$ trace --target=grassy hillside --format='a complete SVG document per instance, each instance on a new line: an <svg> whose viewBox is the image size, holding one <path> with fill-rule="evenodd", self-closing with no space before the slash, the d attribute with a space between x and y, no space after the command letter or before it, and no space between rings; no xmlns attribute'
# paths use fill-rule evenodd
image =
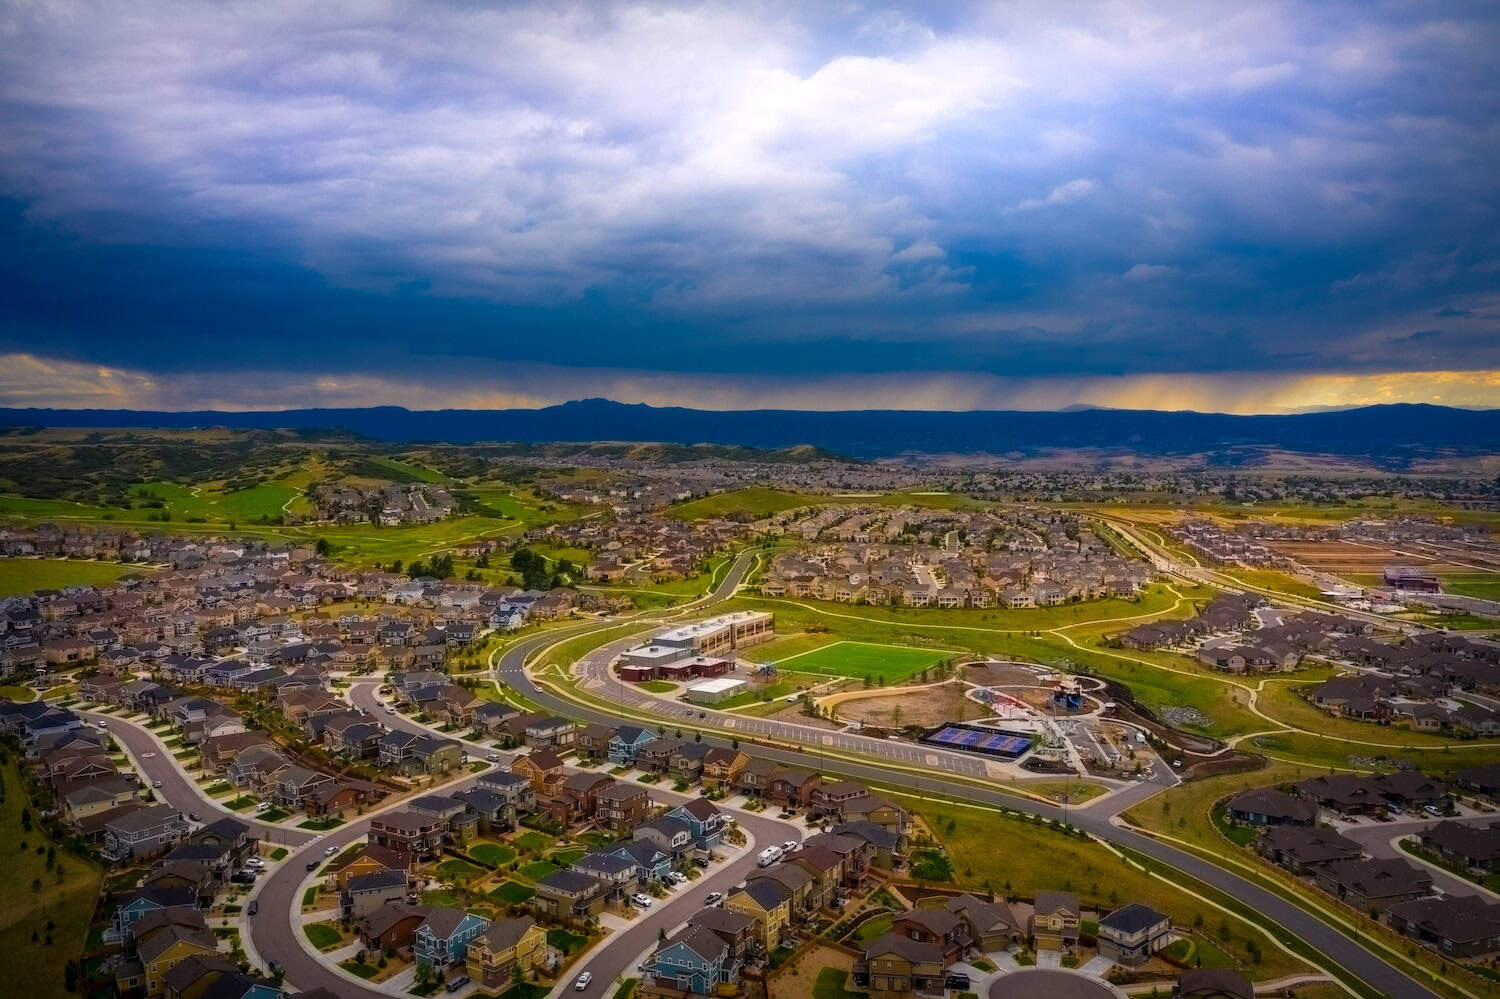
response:
<svg viewBox="0 0 1500 999"><path fill-rule="evenodd" d="M16 996L64 996L64 967L69 960L80 960L101 877L99 869L56 847L52 864L47 863L48 842L31 813L28 828L22 814L29 806L15 761L7 757L0 767L0 917L0 963L5 969L5 994Z"/></svg>
<svg viewBox="0 0 1500 999"><path fill-rule="evenodd" d="M0 558L0 596L24 595L39 589L53 589L72 584L88 584L97 585L111 583L125 575L146 573L152 570L137 566L116 563L61 559Z"/></svg>

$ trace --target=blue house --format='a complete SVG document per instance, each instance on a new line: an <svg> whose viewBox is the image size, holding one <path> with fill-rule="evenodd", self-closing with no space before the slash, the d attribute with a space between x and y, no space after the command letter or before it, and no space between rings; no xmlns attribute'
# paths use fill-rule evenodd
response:
<svg viewBox="0 0 1500 999"><path fill-rule="evenodd" d="M148 886L135 890L123 898L113 917L114 929L123 936L130 936L130 928L148 913L168 909L188 910L197 908L197 894L191 887L156 887Z"/></svg>
<svg viewBox="0 0 1500 999"><path fill-rule="evenodd" d="M673 867L673 856L649 840L633 840L617 843L614 848L614 853L637 864L639 881L643 884L653 880L659 881L664 880Z"/></svg>
<svg viewBox="0 0 1500 999"><path fill-rule="evenodd" d="M658 988L678 989L701 995L712 995L719 985L734 985L739 979L739 966L731 957L728 945L718 935L703 927L689 925L678 932L659 947L648 966Z"/></svg>
<svg viewBox="0 0 1500 999"><path fill-rule="evenodd" d="M700 849L710 849L721 844L728 817L709 801L705 798L699 797L690 800L666 813L670 817L675 818L687 824L691 832L694 845Z"/></svg>
<svg viewBox="0 0 1500 999"><path fill-rule="evenodd" d="M415 960L419 963L426 963L436 968L444 968L464 961L469 943L487 928L489 920L481 915L454 908L440 907L431 910L426 919L414 934L412 947Z"/></svg>
<svg viewBox="0 0 1500 999"><path fill-rule="evenodd" d="M654 734L647 729L626 725L618 728L609 742L608 753L610 761L616 764L633 764L640 749L655 738Z"/></svg>

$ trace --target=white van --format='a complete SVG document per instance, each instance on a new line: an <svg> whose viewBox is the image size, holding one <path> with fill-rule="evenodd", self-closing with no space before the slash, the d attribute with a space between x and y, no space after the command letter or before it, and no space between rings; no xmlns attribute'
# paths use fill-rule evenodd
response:
<svg viewBox="0 0 1500 999"><path fill-rule="evenodd" d="M767 867L777 862L783 855L783 850L778 846L773 845L761 851L758 857L758 865L761 867Z"/></svg>
<svg viewBox="0 0 1500 999"><path fill-rule="evenodd" d="M272 807L269 802L261 801L256 804L255 809L256 814L268 811Z"/></svg>

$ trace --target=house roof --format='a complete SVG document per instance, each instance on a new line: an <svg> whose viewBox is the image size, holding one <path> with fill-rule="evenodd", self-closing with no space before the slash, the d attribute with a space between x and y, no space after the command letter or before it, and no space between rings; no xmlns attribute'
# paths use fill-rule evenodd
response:
<svg viewBox="0 0 1500 999"><path fill-rule="evenodd" d="M479 937L493 950L502 951L514 948L535 924L530 915L517 918L498 919L490 923Z"/></svg>
<svg viewBox="0 0 1500 999"><path fill-rule="evenodd" d="M724 958L728 950L727 944L717 935L707 928L690 922L667 940L658 949L658 953L673 947L683 946L707 964Z"/></svg>
<svg viewBox="0 0 1500 999"><path fill-rule="evenodd" d="M1039 915L1044 915L1056 912L1061 912L1075 917L1080 916L1081 912L1077 895L1073 893L1047 890L1037 892L1033 910Z"/></svg>
<svg viewBox="0 0 1500 999"><path fill-rule="evenodd" d="M387 869L351 878L348 883L348 889L351 893L369 891L377 891L394 888L405 888L407 880L405 870L398 870Z"/></svg>
<svg viewBox="0 0 1500 999"><path fill-rule="evenodd" d="M887 955L894 954L912 963L932 964L942 964L942 950L936 943L913 940L907 935L892 931L871 942L865 949L865 958L870 960Z"/></svg>
<svg viewBox="0 0 1500 999"><path fill-rule="evenodd" d="M1109 913L1099 920L1099 926L1124 934L1132 934L1144 931L1165 921L1169 917L1141 903L1131 903Z"/></svg>

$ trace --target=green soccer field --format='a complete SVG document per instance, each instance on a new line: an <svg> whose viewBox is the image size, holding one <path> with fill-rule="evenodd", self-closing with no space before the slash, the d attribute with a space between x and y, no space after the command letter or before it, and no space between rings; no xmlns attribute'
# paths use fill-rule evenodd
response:
<svg viewBox="0 0 1500 999"><path fill-rule="evenodd" d="M954 655L952 651L847 641L833 643L779 660L775 664L778 670L857 678L868 675L888 682L903 680Z"/></svg>

